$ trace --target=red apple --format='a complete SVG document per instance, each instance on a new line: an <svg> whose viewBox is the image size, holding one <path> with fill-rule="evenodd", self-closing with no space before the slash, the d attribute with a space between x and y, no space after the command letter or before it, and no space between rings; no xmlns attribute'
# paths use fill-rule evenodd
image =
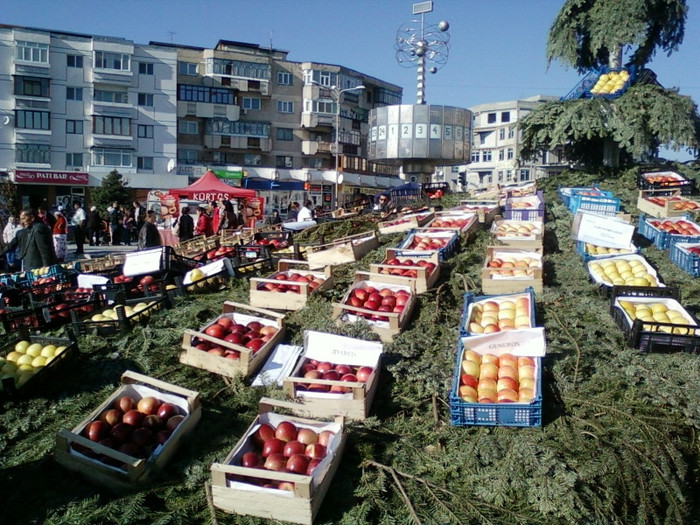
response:
<svg viewBox="0 0 700 525"><path fill-rule="evenodd" d="M282 454L285 446L285 442L277 438L273 437L265 440L262 447L262 456L267 457L273 454L277 453Z"/></svg>
<svg viewBox="0 0 700 525"><path fill-rule="evenodd" d="M145 427L140 427L133 430L131 437L131 441L135 444L140 447L144 447L149 445L153 443L155 438L153 432L149 429Z"/></svg>
<svg viewBox="0 0 700 525"><path fill-rule="evenodd" d="M161 403L156 397L148 396L143 398L138 401L137 406L138 411L143 413L147 415L152 414L156 414L159 407Z"/></svg>
<svg viewBox="0 0 700 525"><path fill-rule="evenodd" d="M215 322L224 328L229 332L234 323L232 319L228 317L221 317Z"/></svg>
<svg viewBox="0 0 700 525"><path fill-rule="evenodd" d="M298 474L305 474L310 459L306 456L302 454L294 454L287 459L286 467L290 472Z"/></svg>
<svg viewBox="0 0 700 525"><path fill-rule="evenodd" d="M266 460L264 464L264 468L268 470L276 471L280 471L284 470L286 466L287 460L281 453L273 453L268 455Z"/></svg>
<svg viewBox="0 0 700 525"><path fill-rule="evenodd" d="M179 408L175 405L171 403L161 403L156 413L162 420L167 420L171 417L179 413Z"/></svg>
<svg viewBox="0 0 700 525"><path fill-rule="evenodd" d="M101 420L110 426L110 427L119 422L121 422L123 414L120 409L112 408L114 409L109 409L103 413L100 417Z"/></svg>
<svg viewBox="0 0 700 525"><path fill-rule="evenodd" d="M318 442L318 436L315 431L309 428L301 428L298 430L297 439L298 441L306 445L312 444Z"/></svg>
<svg viewBox="0 0 700 525"><path fill-rule="evenodd" d="M163 421L158 415L154 414L150 414L145 417L142 423L142 426L151 430L155 431L160 430L163 426Z"/></svg>
<svg viewBox="0 0 700 525"><path fill-rule="evenodd" d="M313 443L306 446L305 451L306 456L312 459L322 459L326 456L327 452L327 446L317 443Z"/></svg>
<svg viewBox="0 0 700 525"><path fill-rule="evenodd" d="M356 374L357 378L358 381L363 382L367 382L374 370L372 367L364 366L358 369Z"/></svg>
<svg viewBox="0 0 700 525"><path fill-rule="evenodd" d="M126 423L134 427L140 427L145 418L145 414L137 410L132 409L123 415L122 422Z"/></svg>
<svg viewBox="0 0 700 525"><path fill-rule="evenodd" d="M283 455L286 457L290 457L295 454L303 454L306 449L307 445L298 441L294 440L286 443L283 449Z"/></svg>
<svg viewBox="0 0 700 525"><path fill-rule="evenodd" d="M333 439L335 435L335 433L329 430L324 430L318 434L318 443L319 443L327 447L329 446L329 444Z"/></svg>
<svg viewBox="0 0 700 525"><path fill-rule="evenodd" d="M249 330L259 332L263 326L261 322L255 321L250 321L246 326Z"/></svg>
<svg viewBox="0 0 700 525"><path fill-rule="evenodd" d="M241 466L248 468L258 468L263 465L262 458L259 453L253 452L245 452L241 458Z"/></svg>
<svg viewBox="0 0 700 525"><path fill-rule="evenodd" d="M244 346L249 349L254 353L258 351L265 345L265 341L261 338L251 338Z"/></svg>
<svg viewBox="0 0 700 525"><path fill-rule="evenodd" d="M257 446L261 448L268 439L274 438L275 433L275 429L270 425L266 423L262 423L254 433L252 436L253 441L255 442Z"/></svg>
<svg viewBox="0 0 700 525"><path fill-rule="evenodd" d="M122 412L126 412L134 408L135 404L134 399L128 396L122 396L116 400L113 407L118 409Z"/></svg>
<svg viewBox="0 0 700 525"><path fill-rule="evenodd" d="M178 414L171 417L167 420L166 425L166 429L172 432L180 425L185 418L184 414L183 416Z"/></svg>
<svg viewBox="0 0 700 525"><path fill-rule="evenodd" d="M110 427L103 421L98 420L90 423L86 426L85 430L85 434L90 440L94 442L98 442L107 437L109 433Z"/></svg>
<svg viewBox="0 0 700 525"><path fill-rule="evenodd" d="M219 324L215 324L211 325L204 330L205 333L210 336L219 339L223 339L228 331L224 327Z"/></svg>

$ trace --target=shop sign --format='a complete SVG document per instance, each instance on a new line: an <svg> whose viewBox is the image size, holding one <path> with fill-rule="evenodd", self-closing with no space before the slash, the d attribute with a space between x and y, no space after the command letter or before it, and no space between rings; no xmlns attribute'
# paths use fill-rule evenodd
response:
<svg viewBox="0 0 700 525"><path fill-rule="evenodd" d="M76 185L87 185L89 176L87 172L71 172L24 170L15 170L14 182L18 184L29 183L53 184Z"/></svg>

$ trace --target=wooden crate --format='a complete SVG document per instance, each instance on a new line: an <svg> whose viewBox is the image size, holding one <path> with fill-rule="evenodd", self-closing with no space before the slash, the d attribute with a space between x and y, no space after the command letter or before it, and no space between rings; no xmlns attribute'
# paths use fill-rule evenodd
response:
<svg viewBox="0 0 700 525"><path fill-rule="evenodd" d="M440 270L440 263L437 251L419 252L419 255L408 256L389 247L386 252L386 256L383 262L379 264L371 264L369 272L370 279L380 281L391 283L408 285L417 294L424 293L433 287L439 278ZM417 260L429 262L435 265L432 272L428 272L428 268L415 264L411 266L395 265L386 264L395 259L402 261L411 261L415 262ZM407 271L416 271L416 277L394 274L388 272L404 272Z"/></svg>
<svg viewBox="0 0 700 525"><path fill-rule="evenodd" d="M482 291L487 294L513 293L522 291L531 286L536 293L541 293L543 289L542 270L542 249L527 251L517 248L492 246L487 248L487 252L485 262L482 268ZM520 268L516 267L493 267L489 265L494 259L508 259L523 260L527 258L534 260L537 265ZM516 272L525 274L519 276Z"/></svg>
<svg viewBox="0 0 700 525"><path fill-rule="evenodd" d="M278 271L265 278L250 278L249 302L252 306L277 310L295 311L304 307L312 293L325 291L332 288L334 284L331 265L312 272L310 262L287 259L280 259L278 263ZM303 276L312 276L323 280L316 289L312 289L309 282L298 282L288 280L282 276L288 276L292 273L297 273ZM281 293L277 290L273 291L263 287L266 285L282 285L286 287L296 287L299 293L290 291Z"/></svg>
<svg viewBox="0 0 700 525"><path fill-rule="evenodd" d="M472 212L452 211L445 211L443 212L436 212L434 218L421 230L446 231L455 231L464 238L468 238L477 228L479 224L477 214ZM448 226L454 221L460 221L454 226Z"/></svg>
<svg viewBox="0 0 700 525"><path fill-rule="evenodd" d="M438 252L438 259L443 262L453 255L456 251L459 235L456 230L424 229L420 229L410 230L396 247L397 252L409 257L418 254L434 251ZM438 242L442 244L441 248L421 246L423 241Z"/></svg>
<svg viewBox="0 0 700 525"><path fill-rule="evenodd" d="M476 213L478 218L479 222L486 225L491 224L496 217L500 212L500 206L498 200L474 199L468 200L461 200L458 209L469 212Z"/></svg>
<svg viewBox="0 0 700 525"><path fill-rule="evenodd" d="M686 215L688 213L694 213L700 211L700 204L696 201L683 197L680 190L640 190L637 202L637 207L640 212L657 218L670 217L678 217Z"/></svg>
<svg viewBox="0 0 700 525"><path fill-rule="evenodd" d="M173 456L184 436L194 428L201 416L199 393L154 378L127 370L121 377L122 385L86 418L71 431L62 430L57 433L54 458L61 465L80 474L89 480L113 490L130 490L154 477ZM83 432L87 425L98 418L106 410L112 407L115 401L122 396L129 396L135 399L150 396L175 404L185 417L163 445L156 447L148 458L135 458L84 437ZM96 457L105 457L111 464L100 461Z"/></svg>
<svg viewBox="0 0 700 525"><path fill-rule="evenodd" d="M180 355L179 359L181 363L203 369L230 378L240 375L247 377L257 372L262 366L275 346L285 338L284 315L268 310L226 300L223 305L222 314L207 324L198 331L188 329L184 331L182 346L183 350ZM213 324L221 317L230 317L237 323L246 324L254 320L259 321L265 325L271 325L277 327L277 332L257 352L253 352L249 349L243 346L218 339L204 333L204 329ZM195 348L194 339L213 343L225 349L229 349L240 353L240 359L231 359Z"/></svg>
<svg viewBox="0 0 700 525"><path fill-rule="evenodd" d="M292 416L284 416L271 411L275 406L294 411L297 403L275 401L263 397L260 403L260 413L222 463L214 463L211 468L212 477L211 482L212 501L214 506L228 513L253 516L305 525L312 525L340 463L346 440L345 422L343 416L338 416L331 422ZM243 454L253 449L252 437L261 424L277 425L283 421L290 421L298 427L310 428L317 432L329 430L336 434L328 445L329 453L309 476L240 466L240 459ZM293 491L262 487L233 478L245 478L249 477L274 483L283 482L293 483Z"/></svg>
<svg viewBox="0 0 700 525"><path fill-rule="evenodd" d="M544 226L542 221L518 221L512 220L496 219L492 225L491 232L494 239L506 246L524 249L536 249L541 247L544 233Z"/></svg>
<svg viewBox="0 0 700 525"><path fill-rule="evenodd" d="M350 419L361 420L368 417L371 404L379 384L380 362L383 349L381 344L337 335L310 331L304 331L304 350L291 374L283 380L284 391L300 405L296 412L313 417L331 417L337 415L342 415ZM345 364L354 367L369 366L374 370L366 382L352 382L336 380L304 378L306 360L331 363L335 365ZM308 384L347 388L350 392L325 392L311 391L306 388Z"/></svg>
<svg viewBox="0 0 700 525"><path fill-rule="evenodd" d="M419 228L424 226L434 218L434 212L428 211L423 212L404 214L387 221L378 222L378 230L380 234L390 234L402 232L415 228Z"/></svg>
<svg viewBox="0 0 700 525"><path fill-rule="evenodd" d="M369 231L337 239L329 243L320 245L311 245L307 246L306 255L306 259L311 264L310 268L318 268L322 266L344 264L354 262L358 260L371 251L379 247L379 241L377 231Z"/></svg>
<svg viewBox="0 0 700 525"><path fill-rule="evenodd" d="M345 294L341 303L333 303L333 310L332 317L339 324L346 322L355 322L365 316L378 316L387 317L389 321L366 319L372 330L379 335L380 339L385 342L393 342L393 337L403 331L407 324L417 301L415 295L411 290L410 285L396 284L378 280L366 280L369 274L362 272L355 272L355 282ZM410 293L409 299L406 303L403 311L399 313L391 312L378 312L347 304L349 298L355 288L369 286L379 289L388 288L393 291L404 290Z"/></svg>

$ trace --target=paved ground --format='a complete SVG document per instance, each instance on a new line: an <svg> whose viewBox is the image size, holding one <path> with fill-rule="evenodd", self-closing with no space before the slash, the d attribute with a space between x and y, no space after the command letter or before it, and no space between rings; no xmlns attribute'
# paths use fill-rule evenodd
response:
<svg viewBox="0 0 700 525"><path fill-rule="evenodd" d="M126 253L136 251L137 248L135 243L130 246L119 245L119 246L106 245L94 246L84 245L84 255L75 255L76 247L75 242L68 242L68 251L66 259L66 262L71 262L76 260L98 258L103 257L111 253Z"/></svg>

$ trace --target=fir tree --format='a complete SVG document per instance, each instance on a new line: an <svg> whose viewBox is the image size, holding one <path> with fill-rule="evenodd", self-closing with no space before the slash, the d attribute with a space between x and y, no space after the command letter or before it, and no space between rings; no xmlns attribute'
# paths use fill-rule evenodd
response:
<svg viewBox="0 0 700 525"><path fill-rule="evenodd" d="M123 180L123 176L115 169L108 174L103 178L101 186L91 190L92 203L99 209L105 209L115 201L122 205L128 204L130 200L130 194L127 188L127 183Z"/></svg>

